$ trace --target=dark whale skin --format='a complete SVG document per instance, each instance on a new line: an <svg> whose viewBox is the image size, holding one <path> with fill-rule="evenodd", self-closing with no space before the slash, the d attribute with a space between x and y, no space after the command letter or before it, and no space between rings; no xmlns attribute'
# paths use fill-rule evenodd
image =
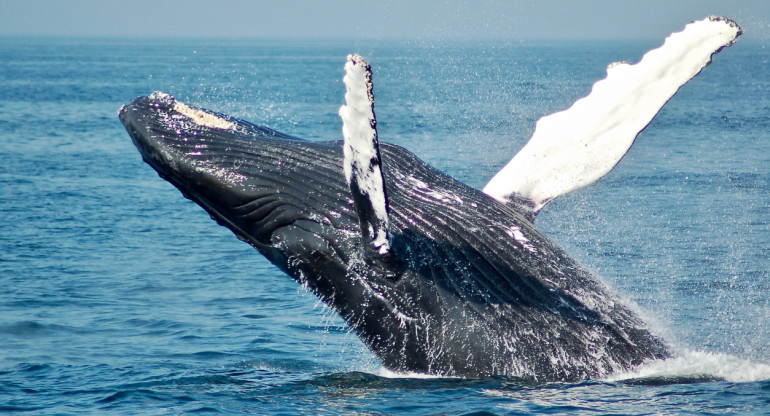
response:
<svg viewBox="0 0 770 416"><path fill-rule="evenodd" d="M602 377L632 368L645 361L669 357L669 349L627 305L545 236L527 219L527 211L503 204L433 168L402 147L380 143L382 165L389 205L391 244L399 270L380 270L367 264L361 256L361 229L344 175L342 141L314 142L302 140L256 125L179 103L168 95L156 93L148 97L139 97L120 109L119 116L146 163L239 238L249 243L280 269L313 292L344 319L386 368L398 372L467 377L503 375L537 381L571 381ZM227 127L208 122L212 117Z"/></svg>

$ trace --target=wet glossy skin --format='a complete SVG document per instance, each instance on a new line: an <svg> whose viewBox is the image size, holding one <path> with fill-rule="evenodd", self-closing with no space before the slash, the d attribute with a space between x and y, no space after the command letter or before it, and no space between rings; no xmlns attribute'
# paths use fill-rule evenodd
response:
<svg viewBox="0 0 770 416"><path fill-rule="evenodd" d="M221 129L181 113L171 96L139 97L121 110L120 117L145 161L166 179L209 212L215 220L258 249L263 255L337 311L387 368L393 370L459 376L511 375L537 380L577 380L627 369L647 359L669 356L665 345L648 331L642 321L608 292L603 285L539 232L523 214L435 170L402 148L381 143L383 171L390 207L391 244L398 263L371 266L362 260L360 224L343 174L341 142L307 142L237 120L224 118L236 127Z"/></svg>

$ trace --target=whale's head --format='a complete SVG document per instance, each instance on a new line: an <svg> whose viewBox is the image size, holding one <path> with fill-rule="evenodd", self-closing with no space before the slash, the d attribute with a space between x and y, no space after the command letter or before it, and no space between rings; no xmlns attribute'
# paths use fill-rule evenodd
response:
<svg viewBox="0 0 770 416"><path fill-rule="evenodd" d="M232 230L237 237L251 244L283 270L305 279L309 274L294 269L301 255L324 256L325 260L316 258L314 264L337 269L347 269L344 242L339 236L357 225L349 210L351 206L340 163L342 150L339 142L314 143L282 134L272 130L184 104L167 94L157 92L145 97L139 97L120 109L119 116L145 162L154 168L160 176L174 185L188 198L199 204L218 222Z"/></svg>

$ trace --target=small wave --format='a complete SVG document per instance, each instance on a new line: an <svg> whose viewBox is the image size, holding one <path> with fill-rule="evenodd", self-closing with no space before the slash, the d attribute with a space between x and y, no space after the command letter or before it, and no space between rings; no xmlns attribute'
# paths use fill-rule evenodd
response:
<svg viewBox="0 0 770 416"><path fill-rule="evenodd" d="M85 331L75 328L62 325L38 322L39 321L21 321L4 325L0 325L0 334L17 337L26 337L43 336L58 332L66 332L83 334Z"/></svg>
<svg viewBox="0 0 770 416"><path fill-rule="evenodd" d="M619 381L664 380L675 383L721 380L731 382L748 382L770 380L770 365L756 362L722 353L714 353L699 351L687 351L678 357L654 361L644 364L629 372L618 374L608 379L608 381Z"/></svg>

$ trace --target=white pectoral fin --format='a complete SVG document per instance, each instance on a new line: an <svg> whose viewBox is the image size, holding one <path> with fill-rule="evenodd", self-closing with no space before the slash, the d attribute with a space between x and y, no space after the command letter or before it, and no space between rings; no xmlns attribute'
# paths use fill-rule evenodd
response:
<svg viewBox="0 0 770 416"><path fill-rule="evenodd" d="M624 156L638 135L650 122L662 107L679 89L711 62L712 55L733 44L741 33L740 27L728 18L710 17L688 24L682 31L670 35L661 47L647 52L638 64L615 63L607 67L607 77L595 83L589 95L578 100L567 110L543 117L537 122L535 132L530 140L512 160L495 175L484 188L485 193L507 204L515 198L531 201L533 217L549 200L592 183L608 173Z"/></svg>
<svg viewBox="0 0 770 416"><path fill-rule="evenodd" d="M339 113L343 123L344 153L344 173L350 187L355 207L359 217L363 242L366 249L365 253L375 256L386 256L390 251L388 232L388 209L380 158L374 110L374 101L371 69L364 59L357 55L349 55L345 67L345 75L343 79L346 88L345 105L341 106Z"/></svg>

